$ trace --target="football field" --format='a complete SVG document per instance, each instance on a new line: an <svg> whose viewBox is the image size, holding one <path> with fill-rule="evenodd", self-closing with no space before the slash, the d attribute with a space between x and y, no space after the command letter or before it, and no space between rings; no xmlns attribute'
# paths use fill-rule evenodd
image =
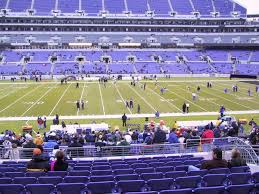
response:
<svg viewBox="0 0 259 194"><path fill-rule="evenodd" d="M118 81L116 84L111 81L104 86L103 84L95 81L89 82L80 81L79 88L76 88L76 82L69 82L63 85L58 82L39 82L41 83L30 82L26 83L22 82L13 83L9 82L0 82L0 118L9 117L26 117L49 116L53 116L57 114L64 116L92 116L108 118L125 113L130 114L137 114L137 104L140 104L140 114L154 114L157 110L161 113L170 113L174 114L182 112L182 104L185 102L190 104L190 113L198 113L205 115L210 112L218 112L221 105L225 106L227 111L247 111L246 115L251 111L259 111L259 95L255 91L256 83L250 83L239 80L230 81L232 80L216 79L210 80L212 83L212 88L206 88L208 79L187 79L183 80L164 79L158 80L157 84L153 81L143 81L136 83L135 87L131 85L129 81ZM76 105L77 100L85 100L85 110L77 110ZM125 101L131 99L135 103L132 109L125 107ZM232 92L232 86L236 84L239 88L237 93ZM197 101L192 101L192 93L197 93ZM161 94L160 88L165 88L164 94ZM247 95L249 87L251 90L251 96ZM146 90L143 89L143 83L146 83ZM197 92L197 86L200 86L201 91ZM224 88L228 88L228 92L224 93Z"/></svg>

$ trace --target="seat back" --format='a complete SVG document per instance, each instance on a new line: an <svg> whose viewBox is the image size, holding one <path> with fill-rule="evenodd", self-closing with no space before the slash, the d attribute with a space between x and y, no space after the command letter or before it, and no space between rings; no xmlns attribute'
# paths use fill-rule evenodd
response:
<svg viewBox="0 0 259 194"><path fill-rule="evenodd" d="M24 186L20 184L0 184L0 190L1 194L21 194L24 190Z"/></svg>
<svg viewBox="0 0 259 194"><path fill-rule="evenodd" d="M115 187L115 183L112 181L105 181L101 182L89 182L87 185L88 190L92 193L97 194L108 193L112 193L112 192Z"/></svg>
<svg viewBox="0 0 259 194"><path fill-rule="evenodd" d="M81 192L85 189L85 185L82 183L59 183L57 186L57 190L63 194L81 194Z"/></svg>
<svg viewBox="0 0 259 194"><path fill-rule="evenodd" d="M51 193L53 192L55 187L54 186L53 184L29 184L27 185L26 186L26 190L29 191L30 194L44 194Z"/></svg>

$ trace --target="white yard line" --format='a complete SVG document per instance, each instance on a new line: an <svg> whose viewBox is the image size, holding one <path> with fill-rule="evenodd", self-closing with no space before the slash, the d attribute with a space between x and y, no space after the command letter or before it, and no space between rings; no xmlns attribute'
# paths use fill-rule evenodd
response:
<svg viewBox="0 0 259 194"><path fill-rule="evenodd" d="M20 100L33 92L41 86L39 84L39 86L35 88L29 92L25 94L16 100L12 103L10 104L6 107L0 111L0 113L4 111L13 105Z"/></svg>
<svg viewBox="0 0 259 194"><path fill-rule="evenodd" d="M70 116L60 116L60 119L63 120L72 120L91 119L113 119L111 118L117 119L121 119L121 114L117 115L116 114L114 115L90 115ZM219 116L219 113L217 112L192 112L187 114L179 113L161 113L160 115L161 119L163 117L182 117L201 116ZM37 117L0 117L0 121L33 121L37 120ZM231 115L240 115L255 114L259 114L259 110L252 110L248 111L227 111L226 114ZM133 114L128 116L131 118L142 118L149 117L153 118L155 114L151 113L147 113L145 114ZM49 120L53 119L53 116L47 116L47 120Z"/></svg>
<svg viewBox="0 0 259 194"><path fill-rule="evenodd" d="M255 110L253 108L243 105L234 101L228 99L224 97L213 94L215 96L219 98L221 98L225 100L238 105L246 108L251 110ZM211 89L214 90L219 91L221 90L216 89L215 90L213 86ZM223 91L222 92L223 94Z"/></svg>
<svg viewBox="0 0 259 194"><path fill-rule="evenodd" d="M163 96L158 94L158 93L153 90L149 88L148 88L150 91L158 96L168 103L170 105L175 108L181 112L183 111L177 107L177 106L172 103L167 99L163 97Z"/></svg>
<svg viewBox="0 0 259 194"><path fill-rule="evenodd" d="M117 85L115 83L115 87L120 97L124 104L125 107L126 105L126 103L121 94L118 88L117 89ZM131 115L132 113L132 112L128 106L127 108L130 113Z"/></svg>
<svg viewBox="0 0 259 194"><path fill-rule="evenodd" d="M83 86L83 89L81 93L80 102L82 101L83 96L86 83L86 81ZM77 117L79 113L79 108L77 111Z"/></svg>
<svg viewBox="0 0 259 194"><path fill-rule="evenodd" d="M20 88L18 89L12 90L12 91L7 93L6 95L2 96L1 96L0 100L1 100L6 97L13 93L14 93L19 90L22 90Z"/></svg>
<svg viewBox="0 0 259 194"><path fill-rule="evenodd" d="M71 82L70 84L63 93L54 107L49 114L50 117L51 115L54 111L58 105L65 94L68 90L69 88L72 84Z"/></svg>
<svg viewBox="0 0 259 194"><path fill-rule="evenodd" d="M167 89L170 93L174 94L180 98L185 99L183 100L189 102L189 103L194 105L194 106L198 107L203 110L207 112L209 111L207 110L202 107L187 99L182 97L182 96L176 93L171 91L172 90Z"/></svg>
<svg viewBox="0 0 259 194"><path fill-rule="evenodd" d="M130 87L132 86L127 86L130 88L144 101L148 106L156 112L157 111L149 102L136 91L133 87L134 86Z"/></svg>
<svg viewBox="0 0 259 194"><path fill-rule="evenodd" d="M55 88L53 87L51 88L49 88L41 97L28 108L21 116L22 117L23 116L32 108L43 98L53 89Z"/></svg>
<svg viewBox="0 0 259 194"><path fill-rule="evenodd" d="M212 103L218 106L218 107L223 106L213 101L209 101L207 102ZM180 87L178 88L186 92L185 90ZM187 90L187 92L191 94L193 92L191 92ZM210 95L212 94L207 93L208 92L203 92L208 94ZM230 108L229 111L231 111ZM199 101L199 96L198 99Z"/></svg>
<svg viewBox="0 0 259 194"><path fill-rule="evenodd" d="M105 111L103 99L101 89L99 81L98 83L99 89L101 100L103 112L104 116L105 115Z"/></svg>

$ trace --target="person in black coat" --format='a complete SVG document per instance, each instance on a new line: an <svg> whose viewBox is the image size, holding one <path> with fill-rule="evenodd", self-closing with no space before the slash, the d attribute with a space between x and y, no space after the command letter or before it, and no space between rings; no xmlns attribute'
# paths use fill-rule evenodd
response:
<svg viewBox="0 0 259 194"><path fill-rule="evenodd" d="M27 171L44 171L46 172L50 170L50 166L49 161L45 159L42 155L41 150L38 148L36 148L33 150L33 154L32 159L27 165Z"/></svg>
<svg viewBox="0 0 259 194"><path fill-rule="evenodd" d="M166 133L162 130L160 128L158 129L157 130L154 134L154 136L153 143L156 144L160 144L165 142L166 140Z"/></svg>
<svg viewBox="0 0 259 194"><path fill-rule="evenodd" d="M63 151L58 151L55 156L56 158L56 160L54 164L54 171L67 171L68 167L68 163L65 161L64 160L64 155Z"/></svg>
<svg viewBox="0 0 259 194"><path fill-rule="evenodd" d="M184 113L186 113L186 109L187 107L185 101L182 107L183 114Z"/></svg>
<svg viewBox="0 0 259 194"><path fill-rule="evenodd" d="M126 125L127 117L125 113L124 113L122 117L122 126L125 127L126 127Z"/></svg>

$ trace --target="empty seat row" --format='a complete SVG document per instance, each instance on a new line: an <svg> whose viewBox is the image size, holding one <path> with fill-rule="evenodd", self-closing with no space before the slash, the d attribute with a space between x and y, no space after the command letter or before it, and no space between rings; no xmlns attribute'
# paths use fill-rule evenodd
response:
<svg viewBox="0 0 259 194"><path fill-rule="evenodd" d="M63 194L80 194L83 192L89 192L93 194L107 193L111 193L115 192L131 194L159 194L157 193L164 194L208 194L206 193L221 194L225 193L232 194L238 194L236 193L248 194L252 192L259 192L259 184L255 184L233 185L226 187L222 186L214 187L202 187L193 189L189 188L185 189L168 189L164 190L163 188L169 188L165 181L161 186L161 182L158 186L156 182L149 182L149 187L147 188L144 187L144 182L140 180L138 181L122 181L115 185L114 182L103 182L89 183L86 185L82 183L61 183L56 186L52 184L29 184L24 187L24 186L20 184L16 184L8 185L10 184L0 185L1 194L13 194L20 193L26 191L32 194L47 194L52 192L57 191Z"/></svg>
<svg viewBox="0 0 259 194"><path fill-rule="evenodd" d="M23 185L40 183L41 184L46 184L51 183L55 185L63 182L66 183L79 183L98 182L109 181L116 182L130 180L135 181L142 180L147 184L151 179L155 182L166 182L177 189L179 184L179 188L195 188L201 186L209 187L213 186L228 185L233 185L255 183L259 183L259 173L255 173L252 175L249 173L233 173L228 175L224 174L207 174L202 177L197 175L195 176L187 176L187 173L184 171L179 171L177 172L168 172L164 174L162 173L142 173L141 175L135 174L130 174L111 176L113 175L97 176L66 176L63 178L59 176L54 176L50 177L46 176L42 177L14 177L12 178L8 177L4 178L0 178L0 184L23 184Z"/></svg>

